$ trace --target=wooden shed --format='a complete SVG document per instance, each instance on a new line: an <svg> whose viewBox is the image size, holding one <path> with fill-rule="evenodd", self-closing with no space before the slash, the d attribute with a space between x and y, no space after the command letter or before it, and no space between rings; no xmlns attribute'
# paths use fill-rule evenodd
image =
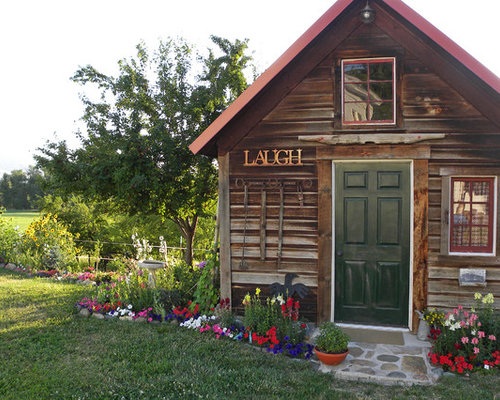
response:
<svg viewBox="0 0 500 400"><path fill-rule="evenodd" d="M417 329L416 311L428 307L447 308L471 304L475 290L500 296L500 269L498 207L500 164L500 79L400 0L339 0L270 67L190 146L192 151L219 159L221 296L231 298L233 308L240 308L243 296L259 287L264 291L274 282L282 283L289 272L297 275L292 283L304 283L311 290L301 302L301 313L313 321L329 320L349 324Z"/></svg>

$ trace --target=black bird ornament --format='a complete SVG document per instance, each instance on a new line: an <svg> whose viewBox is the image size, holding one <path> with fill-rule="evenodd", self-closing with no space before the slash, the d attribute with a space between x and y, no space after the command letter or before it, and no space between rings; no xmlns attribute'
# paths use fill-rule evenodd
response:
<svg viewBox="0 0 500 400"><path fill-rule="evenodd" d="M296 293L300 298L304 298L309 292L309 289L305 285L301 283L297 283L292 285L292 282L298 275L294 273L287 273L285 276L284 286L278 282L275 282L270 285L270 291L272 295L276 296L281 295L291 297Z"/></svg>

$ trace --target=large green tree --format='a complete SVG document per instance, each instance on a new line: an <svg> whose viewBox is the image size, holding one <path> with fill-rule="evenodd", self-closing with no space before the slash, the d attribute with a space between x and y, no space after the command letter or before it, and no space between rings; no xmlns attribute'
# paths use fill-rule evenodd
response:
<svg viewBox="0 0 500 400"><path fill-rule="evenodd" d="M203 57L194 53L193 48L182 40L162 42L154 53L150 54L143 44L137 45L137 54L129 59L119 61L119 72L117 76L104 75L91 66L81 67L71 79L85 87L97 88L99 95L97 101L89 95L81 95L86 108L83 118L87 132L80 132L81 147L71 150L65 142L48 143L36 158L39 166L48 171L52 187L63 193L76 193L100 199L113 199L123 211L133 214L158 214L175 222L187 244L186 261L191 265L193 240L198 220L216 199L216 166L211 158L192 155L187 146L247 87L245 72L252 60L246 54L247 40L233 42L213 35L212 40L216 46Z"/></svg>
<svg viewBox="0 0 500 400"><path fill-rule="evenodd" d="M44 177L41 171L31 166L24 171L22 170L14 170L9 173L4 173L0 181L0 205L8 209L32 209L36 208L36 200L43 195L41 187L43 183Z"/></svg>

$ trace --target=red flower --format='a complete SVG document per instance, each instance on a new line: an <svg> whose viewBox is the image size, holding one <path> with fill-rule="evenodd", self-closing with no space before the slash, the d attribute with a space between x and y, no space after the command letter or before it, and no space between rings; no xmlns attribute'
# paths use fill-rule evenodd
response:
<svg viewBox="0 0 500 400"><path fill-rule="evenodd" d="M304 328L302 329L306 328L306 324L301 324L301 328Z"/></svg>
<svg viewBox="0 0 500 400"><path fill-rule="evenodd" d="M292 307L293 305L293 298L289 297L287 300L286 306L288 307Z"/></svg>
<svg viewBox="0 0 500 400"><path fill-rule="evenodd" d="M244 338L248 338L249 336L248 332L247 334L246 332L244 335Z"/></svg>

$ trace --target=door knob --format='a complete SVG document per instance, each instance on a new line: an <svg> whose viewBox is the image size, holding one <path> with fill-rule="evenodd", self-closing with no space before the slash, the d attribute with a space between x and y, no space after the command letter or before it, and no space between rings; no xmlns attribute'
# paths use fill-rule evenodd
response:
<svg viewBox="0 0 500 400"><path fill-rule="evenodd" d="M337 250L336 253L336 255L340 257L343 256L343 251L341 250Z"/></svg>

